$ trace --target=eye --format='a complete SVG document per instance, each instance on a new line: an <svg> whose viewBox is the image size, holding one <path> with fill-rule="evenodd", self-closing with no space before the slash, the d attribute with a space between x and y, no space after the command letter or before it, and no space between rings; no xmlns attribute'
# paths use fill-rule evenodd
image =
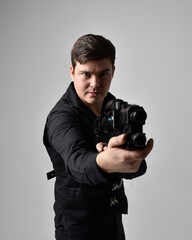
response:
<svg viewBox="0 0 192 240"><path fill-rule="evenodd" d="M109 75L109 71L105 71L101 73L100 76L103 77L107 77Z"/></svg>
<svg viewBox="0 0 192 240"><path fill-rule="evenodd" d="M90 77L90 73L88 72L82 72L82 76L86 77L86 78Z"/></svg>

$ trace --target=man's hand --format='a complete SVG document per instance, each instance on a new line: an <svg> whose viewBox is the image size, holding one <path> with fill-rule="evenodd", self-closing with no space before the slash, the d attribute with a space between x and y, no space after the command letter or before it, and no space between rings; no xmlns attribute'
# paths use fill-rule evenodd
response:
<svg viewBox="0 0 192 240"><path fill-rule="evenodd" d="M126 141L126 134L123 134L116 137L114 137L110 139L107 147L102 143L98 143L96 147L99 152L98 157L97 155L96 161L99 167L104 171L110 173L118 172L121 173L132 173L137 172L143 159L145 159L151 151L153 147L153 139L150 139L147 143L145 149L132 151L125 149L122 148Z"/></svg>

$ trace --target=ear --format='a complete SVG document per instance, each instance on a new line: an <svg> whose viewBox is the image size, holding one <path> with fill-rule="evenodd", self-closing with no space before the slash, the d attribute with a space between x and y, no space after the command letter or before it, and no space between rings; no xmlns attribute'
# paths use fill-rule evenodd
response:
<svg viewBox="0 0 192 240"><path fill-rule="evenodd" d="M72 65L70 67L70 72L71 78L73 81L74 73L74 69Z"/></svg>
<svg viewBox="0 0 192 240"><path fill-rule="evenodd" d="M115 65L113 66L112 77L114 76L115 69Z"/></svg>

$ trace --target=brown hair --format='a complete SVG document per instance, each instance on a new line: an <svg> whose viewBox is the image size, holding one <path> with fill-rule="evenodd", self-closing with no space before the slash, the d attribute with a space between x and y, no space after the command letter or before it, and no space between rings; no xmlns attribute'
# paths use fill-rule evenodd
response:
<svg viewBox="0 0 192 240"><path fill-rule="evenodd" d="M88 34L81 37L75 42L71 51L71 62L74 69L78 60L79 64L83 64L91 60L101 60L105 58L109 58L111 61L113 67L115 60L115 48L111 41L99 35Z"/></svg>

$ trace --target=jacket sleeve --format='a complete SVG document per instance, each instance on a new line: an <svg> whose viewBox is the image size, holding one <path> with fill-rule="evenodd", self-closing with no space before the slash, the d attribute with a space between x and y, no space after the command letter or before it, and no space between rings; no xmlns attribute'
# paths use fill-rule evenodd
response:
<svg viewBox="0 0 192 240"><path fill-rule="evenodd" d="M55 110L51 112L48 118L46 126L47 136L49 143L61 156L64 162L66 170L75 180L81 183L86 184L93 186L107 181L100 171L96 163L96 157L99 152L92 150L92 149L82 131L77 112L70 106L66 105L64 108Z"/></svg>

